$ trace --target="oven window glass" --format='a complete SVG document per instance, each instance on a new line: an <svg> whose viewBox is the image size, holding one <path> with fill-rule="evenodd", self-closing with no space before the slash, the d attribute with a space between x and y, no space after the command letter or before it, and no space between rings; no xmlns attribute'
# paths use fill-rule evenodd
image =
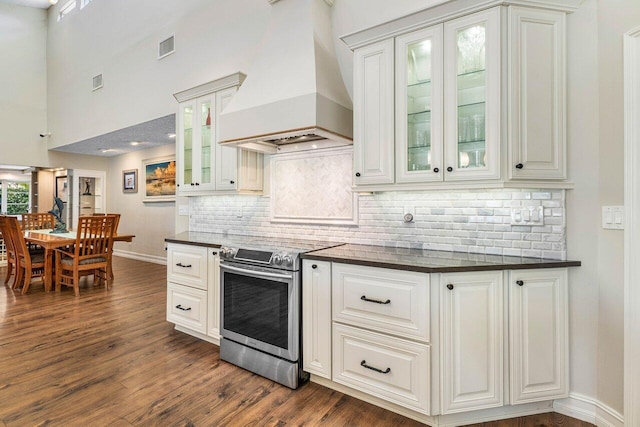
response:
<svg viewBox="0 0 640 427"><path fill-rule="evenodd" d="M261 278L257 278L225 272L224 277L224 326L227 330L288 350L288 315L289 311L288 290L288 284Z"/></svg>

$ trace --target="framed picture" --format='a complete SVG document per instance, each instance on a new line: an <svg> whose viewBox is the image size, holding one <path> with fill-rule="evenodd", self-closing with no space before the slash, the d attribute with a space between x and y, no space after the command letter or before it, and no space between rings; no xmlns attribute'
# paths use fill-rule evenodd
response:
<svg viewBox="0 0 640 427"><path fill-rule="evenodd" d="M176 165L175 156L166 156L157 158L149 159L143 161L144 183L144 193L143 202L158 202L175 201L176 187Z"/></svg>
<svg viewBox="0 0 640 427"><path fill-rule="evenodd" d="M137 193L138 189L137 185L138 177L138 169L133 169L131 170L127 170L123 171L123 193Z"/></svg>
<svg viewBox="0 0 640 427"><path fill-rule="evenodd" d="M57 176L56 179L55 196L59 198L63 203L67 203L68 199L68 180L67 176Z"/></svg>

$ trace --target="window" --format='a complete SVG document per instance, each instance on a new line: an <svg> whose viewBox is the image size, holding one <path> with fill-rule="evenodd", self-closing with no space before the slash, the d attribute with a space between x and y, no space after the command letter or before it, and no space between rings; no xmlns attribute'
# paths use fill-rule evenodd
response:
<svg viewBox="0 0 640 427"><path fill-rule="evenodd" d="M80 8L82 9L89 4L92 0L81 0L81 4Z"/></svg>
<svg viewBox="0 0 640 427"><path fill-rule="evenodd" d="M30 208L30 182L4 181L0 182L0 211L10 215L16 215L28 212Z"/></svg>
<svg viewBox="0 0 640 427"><path fill-rule="evenodd" d="M66 3L59 9L58 16L58 22L62 19L74 9L75 9L76 5L76 0L71 0Z"/></svg>

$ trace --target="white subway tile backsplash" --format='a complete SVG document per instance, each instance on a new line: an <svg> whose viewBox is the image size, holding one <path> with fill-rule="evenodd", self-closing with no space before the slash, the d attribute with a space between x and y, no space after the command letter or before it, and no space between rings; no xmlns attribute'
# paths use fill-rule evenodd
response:
<svg viewBox="0 0 640 427"><path fill-rule="evenodd" d="M208 232L226 231L231 234L253 234L341 242L498 255L542 257L556 259L566 259L565 190L535 190L502 189L498 190L472 190L409 192L387 192L359 196L359 225L318 225L270 222L270 198L257 196L207 196L190 198L190 230ZM511 207L543 207L543 226L511 225ZM414 208L414 223L403 223L404 207ZM235 211L242 205L243 218L236 218Z"/></svg>

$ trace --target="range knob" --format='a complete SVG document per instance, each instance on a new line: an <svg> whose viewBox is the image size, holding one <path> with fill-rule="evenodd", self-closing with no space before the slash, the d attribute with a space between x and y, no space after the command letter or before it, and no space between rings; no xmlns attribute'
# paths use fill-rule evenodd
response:
<svg viewBox="0 0 640 427"><path fill-rule="evenodd" d="M282 265L283 261L282 257L279 255L275 255L273 258L273 263L277 265Z"/></svg>
<svg viewBox="0 0 640 427"><path fill-rule="evenodd" d="M293 262L293 260L291 256L289 255L285 255L283 258L284 265L287 266L292 266Z"/></svg>
<svg viewBox="0 0 640 427"><path fill-rule="evenodd" d="M226 258L233 258L234 254L234 250L230 248L224 247L222 247L220 253L221 257Z"/></svg>

